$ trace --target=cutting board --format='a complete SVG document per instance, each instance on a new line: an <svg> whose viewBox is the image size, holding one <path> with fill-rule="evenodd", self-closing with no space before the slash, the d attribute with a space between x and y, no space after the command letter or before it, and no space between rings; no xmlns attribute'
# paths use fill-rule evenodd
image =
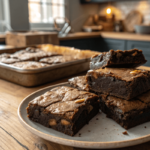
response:
<svg viewBox="0 0 150 150"><path fill-rule="evenodd" d="M134 10L132 11L128 14L123 22L125 31L130 32L134 32L135 29L134 28L135 25L140 24L141 24L143 20L143 16L142 15L139 11Z"/></svg>
<svg viewBox="0 0 150 150"><path fill-rule="evenodd" d="M59 45L59 43L58 34L55 32L42 32L38 31L36 32L8 32L6 35L6 44L9 45L17 47L22 47L35 45L44 44L50 44Z"/></svg>

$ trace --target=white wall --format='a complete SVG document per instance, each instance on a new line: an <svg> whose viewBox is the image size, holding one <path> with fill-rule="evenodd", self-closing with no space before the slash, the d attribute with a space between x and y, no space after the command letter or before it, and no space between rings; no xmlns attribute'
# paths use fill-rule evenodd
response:
<svg viewBox="0 0 150 150"><path fill-rule="evenodd" d="M13 29L11 30L29 30L29 20L28 15L29 17L28 8L28 0L5 0L3 1L4 3L4 15L7 26L9 26Z"/></svg>
<svg viewBox="0 0 150 150"><path fill-rule="evenodd" d="M3 7L2 0L0 0L0 20L3 20Z"/></svg>
<svg viewBox="0 0 150 150"><path fill-rule="evenodd" d="M69 9L68 7L69 11L68 9L69 13L69 19L71 22L72 28L73 26L74 31L81 31L82 27L82 26L86 20L89 16L89 15L94 14L99 12L99 4L80 4L80 0L68 0L69 6L68 5Z"/></svg>

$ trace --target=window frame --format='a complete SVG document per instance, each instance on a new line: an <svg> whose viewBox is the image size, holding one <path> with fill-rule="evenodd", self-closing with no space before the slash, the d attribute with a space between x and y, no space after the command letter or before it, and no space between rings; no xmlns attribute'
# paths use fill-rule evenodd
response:
<svg viewBox="0 0 150 150"><path fill-rule="evenodd" d="M52 23L32 23L28 22L30 23L30 28L36 30L49 30L54 28L54 24ZM64 0L65 2L66 7L65 8L65 18L66 16L69 20L69 0ZM61 26L63 24L61 23L57 24Z"/></svg>

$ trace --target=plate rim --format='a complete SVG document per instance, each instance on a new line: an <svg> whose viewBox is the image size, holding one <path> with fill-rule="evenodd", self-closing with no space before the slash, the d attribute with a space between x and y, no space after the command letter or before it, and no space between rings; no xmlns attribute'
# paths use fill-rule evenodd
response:
<svg viewBox="0 0 150 150"><path fill-rule="evenodd" d="M41 91L46 89L55 87L60 86L66 84L68 84L68 82L64 82L62 83L56 84L42 88L30 94L22 100L18 107L18 108L17 112L20 123L29 131L34 134L44 139L55 143L64 145L72 147L85 148L92 148L97 149L101 148L105 149L120 148L132 146L137 145L150 141L150 134L148 135L142 136L138 138L133 138L135 139L121 141L105 142L94 142L86 141L72 140L63 138L50 135L42 132L37 129L36 129L27 123L23 118L21 114L21 108L24 103L25 103L26 99L27 99L33 95Z"/></svg>

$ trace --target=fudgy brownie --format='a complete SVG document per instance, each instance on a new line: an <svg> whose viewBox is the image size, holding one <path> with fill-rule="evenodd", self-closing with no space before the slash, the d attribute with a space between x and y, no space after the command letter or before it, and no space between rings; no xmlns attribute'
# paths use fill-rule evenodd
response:
<svg viewBox="0 0 150 150"><path fill-rule="evenodd" d="M101 94L100 97L100 108L102 111L103 112L107 114L107 117L111 118L117 122L119 124L126 129L133 127L146 122L149 121L150 121L150 91L147 92L129 101L119 98L112 96Z"/></svg>
<svg viewBox="0 0 150 150"><path fill-rule="evenodd" d="M96 55L92 57L90 64L90 69L96 69L103 68L107 66L110 67L110 66L113 67L123 67L121 68L128 67L136 67L141 65L147 62L145 59L144 54L143 56L142 50L134 49L130 50L124 50L126 51L116 50L118 51L111 50L108 52L104 52L99 55Z"/></svg>
<svg viewBox="0 0 150 150"><path fill-rule="evenodd" d="M51 64L55 64L62 63L74 60L76 60L74 57L70 56L52 56L54 57L49 57L41 59L40 62Z"/></svg>
<svg viewBox="0 0 150 150"><path fill-rule="evenodd" d="M79 76L72 78L68 80L69 84L74 87L80 89L78 90L89 91L88 84L87 86L86 76Z"/></svg>
<svg viewBox="0 0 150 150"><path fill-rule="evenodd" d="M109 95L112 95L117 97L122 98L126 100L129 100L149 90L150 88L150 71L146 70L141 70L133 68L107 68L107 67L103 69L102 68L97 70L91 70L87 73L86 77L88 84L89 87L92 91Z"/></svg>
<svg viewBox="0 0 150 150"><path fill-rule="evenodd" d="M71 136L75 135L89 120L97 114L99 110L99 106L98 101L99 97L97 95L84 91L80 91L77 89L65 86L61 86L55 88L36 98L30 102L29 103L27 108L27 112L28 116L31 120L39 123L47 127L52 128L58 131L62 132Z"/></svg>
<svg viewBox="0 0 150 150"><path fill-rule="evenodd" d="M17 58L21 60L22 61L38 61L43 58L48 57L59 55L59 54L56 53L46 52L36 48L27 48L27 49L19 51L11 55L12 58Z"/></svg>
<svg viewBox="0 0 150 150"><path fill-rule="evenodd" d="M17 62L13 64L10 65L21 69L36 69L46 67L50 65L38 62L30 61L27 61L23 62Z"/></svg>

